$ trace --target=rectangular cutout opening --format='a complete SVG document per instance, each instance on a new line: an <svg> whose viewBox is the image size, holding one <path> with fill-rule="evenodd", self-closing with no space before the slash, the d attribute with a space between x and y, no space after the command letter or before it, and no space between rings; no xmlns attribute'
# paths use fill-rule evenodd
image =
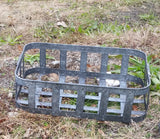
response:
<svg viewBox="0 0 160 139"><path fill-rule="evenodd" d="M19 86L18 84L17 91L18 92L19 92L18 98L17 99L19 104L20 104L24 106L28 106L28 87L26 86Z"/></svg>
<svg viewBox="0 0 160 139"><path fill-rule="evenodd" d="M50 73L48 74L42 75L41 78L42 81L46 81L57 82L59 81L59 75L56 73Z"/></svg>
<svg viewBox="0 0 160 139"><path fill-rule="evenodd" d="M141 88L144 87L140 84L134 82L128 81L127 84L127 88Z"/></svg>
<svg viewBox="0 0 160 139"><path fill-rule="evenodd" d="M73 90L63 90L63 91L60 96L61 96L60 103L60 110L65 111L76 111L77 96L77 91Z"/></svg>
<svg viewBox="0 0 160 139"><path fill-rule="evenodd" d="M99 85L99 79L95 77L91 78L87 77L85 81L85 84L94 85Z"/></svg>
<svg viewBox="0 0 160 139"><path fill-rule="evenodd" d="M38 80L40 78L40 74L38 73L32 73L28 75L24 78L27 79L34 80Z"/></svg>
<svg viewBox="0 0 160 139"><path fill-rule="evenodd" d="M122 102L125 103L125 100L123 100L120 98L120 94L116 94L112 93L109 95L109 100L107 106L107 115L120 115L124 112L121 112L124 110L121 110L121 104Z"/></svg>
<svg viewBox="0 0 160 139"><path fill-rule="evenodd" d="M42 91L45 92L52 92L52 88L42 88Z"/></svg>
<svg viewBox="0 0 160 139"><path fill-rule="evenodd" d="M90 91L86 92L87 97L88 95L91 96L99 96L99 93L97 92L88 92Z"/></svg>
<svg viewBox="0 0 160 139"><path fill-rule="evenodd" d="M23 92L20 92L18 99L21 100L28 101L28 94Z"/></svg>
<svg viewBox="0 0 160 139"><path fill-rule="evenodd" d="M62 97L61 104L67 104L72 105L76 105L77 99L75 98L66 97Z"/></svg>
<svg viewBox="0 0 160 139"><path fill-rule="evenodd" d="M109 87L120 87L120 81L118 80L110 79L106 79L106 86Z"/></svg>
<svg viewBox="0 0 160 139"><path fill-rule="evenodd" d="M52 89L50 88L38 88L36 94L36 104L37 108L46 109L52 109Z"/></svg>
<svg viewBox="0 0 160 139"><path fill-rule="evenodd" d="M101 60L101 54L97 53L88 53L87 58L87 66L86 70L89 72L100 72Z"/></svg>
<svg viewBox="0 0 160 139"><path fill-rule="evenodd" d="M37 108L50 109L52 108L52 88L38 88L37 86L36 91L35 99L36 101L36 106Z"/></svg>
<svg viewBox="0 0 160 139"><path fill-rule="evenodd" d="M68 51L67 52L67 59L66 64L67 62L66 67L67 70L75 71L79 71L80 69L80 61L81 53L80 52Z"/></svg>
<svg viewBox="0 0 160 139"><path fill-rule="evenodd" d="M38 105L37 108L40 109L52 109L52 107L51 106L43 105Z"/></svg>
<svg viewBox="0 0 160 139"><path fill-rule="evenodd" d="M98 113L99 111L99 107L100 97L98 92L86 92L84 103L84 105L83 112L88 113Z"/></svg>
<svg viewBox="0 0 160 139"><path fill-rule="evenodd" d="M97 110L83 110L84 113L93 113L97 114L98 113Z"/></svg>
<svg viewBox="0 0 160 139"><path fill-rule="evenodd" d="M56 49L51 49L53 50L49 49L46 49L46 67L47 67L55 69L59 69L60 67L60 51Z"/></svg>
<svg viewBox="0 0 160 139"><path fill-rule="evenodd" d="M107 112L107 115L110 116L121 116L121 114L120 113L112 112Z"/></svg>
<svg viewBox="0 0 160 139"><path fill-rule="evenodd" d="M108 58L107 73L112 74L120 74L121 70L122 56L123 55L109 55ZM126 64L128 64L127 62Z"/></svg>
<svg viewBox="0 0 160 139"><path fill-rule="evenodd" d="M111 109L115 109L120 110L120 102L112 101L108 101L108 107L106 108Z"/></svg>
<svg viewBox="0 0 160 139"><path fill-rule="evenodd" d="M112 93L114 94L110 94L110 98L120 98L120 94L116 94Z"/></svg>
<svg viewBox="0 0 160 139"><path fill-rule="evenodd" d="M51 97L52 96L52 92L53 92L52 88L38 88L37 86L36 91L36 95L38 98L39 100L40 95L43 95L45 97L46 96L47 97Z"/></svg>
<svg viewBox="0 0 160 139"><path fill-rule="evenodd" d="M60 110L63 111L70 111L75 112L77 110L73 108L74 109L70 108L65 108L61 107Z"/></svg>
<svg viewBox="0 0 160 139"><path fill-rule="evenodd" d="M145 101L144 95L139 95L141 96L135 96L134 99L132 107L132 113L131 117L138 117L142 115L144 115L145 111L145 103L144 99Z"/></svg>
<svg viewBox="0 0 160 139"><path fill-rule="evenodd" d="M73 95L77 96L77 91L75 90L63 90L63 94L75 94Z"/></svg>
<svg viewBox="0 0 160 139"><path fill-rule="evenodd" d="M66 76L65 82L68 83L79 83L79 77L77 76Z"/></svg>
<svg viewBox="0 0 160 139"><path fill-rule="evenodd" d="M145 72L144 73L145 69L145 63L143 59L135 56L130 56L129 58L128 73L129 74L137 77L142 79L143 80L144 80L144 76Z"/></svg>
<svg viewBox="0 0 160 139"><path fill-rule="evenodd" d="M98 100L86 99L85 98L84 106L97 107L98 107Z"/></svg>
<svg viewBox="0 0 160 139"><path fill-rule="evenodd" d="M51 103L52 101L52 96L44 95L39 95L39 101L40 103L43 102Z"/></svg>
<svg viewBox="0 0 160 139"><path fill-rule="evenodd" d="M38 49L30 49L32 50L28 50L24 55L24 66L25 70L32 68L35 68L40 66L40 50Z"/></svg>

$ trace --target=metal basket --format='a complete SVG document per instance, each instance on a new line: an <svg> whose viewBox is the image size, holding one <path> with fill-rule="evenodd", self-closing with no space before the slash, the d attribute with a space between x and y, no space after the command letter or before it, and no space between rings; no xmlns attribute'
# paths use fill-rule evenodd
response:
<svg viewBox="0 0 160 139"><path fill-rule="evenodd" d="M137 50L131 49L89 46L83 46L59 44L43 43L31 43L26 45L19 59L15 73L16 81L16 106L32 113L49 114L55 116L68 116L80 118L84 118L102 120L117 121L126 123L130 123L132 120L137 122L143 120L146 115L149 102L149 88L150 84L149 69L147 62L146 55L142 52ZM137 76L135 72L135 68L139 62L139 74L141 77ZM131 60L138 61L137 64L132 61Z"/></svg>

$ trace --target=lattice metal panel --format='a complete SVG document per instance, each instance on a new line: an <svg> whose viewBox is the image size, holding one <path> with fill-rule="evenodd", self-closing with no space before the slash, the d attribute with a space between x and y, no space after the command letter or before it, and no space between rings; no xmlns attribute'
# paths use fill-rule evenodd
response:
<svg viewBox="0 0 160 139"><path fill-rule="evenodd" d="M121 49L119 48L82 46L58 44L40 43L30 43L24 47L24 49L19 59L15 73L16 81L16 106L33 113L50 114L54 116L68 116L80 118L85 118L101 120L105 120L120 121L126 123L130 123L131 119L137 122L142 120L145 118L149 101L149 87L150 85L149 70L145 54L141 51L130 49ZM141 77L135 76L134 66L135 67L133 60L135 59L142 63L140 67L142 75Z"/></svg>

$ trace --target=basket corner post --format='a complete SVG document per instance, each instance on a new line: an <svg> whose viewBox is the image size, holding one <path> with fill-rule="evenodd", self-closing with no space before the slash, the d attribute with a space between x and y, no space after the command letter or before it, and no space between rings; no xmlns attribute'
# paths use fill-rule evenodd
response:
<svg viewBox="0 0 160 139"><path fill-rule="evenodd" d="M126 102L124 109L123 118L122 122L127 124L131 123L131 118L132 106L134 98L134 94L132 91L128 93L126 97L126 101L125 104Z"/></svg>

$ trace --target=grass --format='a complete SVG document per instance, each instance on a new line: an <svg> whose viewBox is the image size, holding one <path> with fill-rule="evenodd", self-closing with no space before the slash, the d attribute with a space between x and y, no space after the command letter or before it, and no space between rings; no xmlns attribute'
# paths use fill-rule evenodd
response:
<svg viewBox="0 0 160 139"><path fill-rule="evenodd" d="M75 30L74 27L62 27L64 26L57 27L51 23L49 23L47 24L36 28L35 31L34 37L39 38L40 38L44 41L49 41L59 38L63 37L64 35L68 33L72 33L76 31Z"/></svg>
<svg viewBox="0 0 160 139"><path fill-rule="evenodd" d="M122 0L121 4L123 5L132 6L136 6L134 5L138 6L140 6L144 3L142 2L145 2L145 0Z"/></svg>
<svg viewBox="0 0 160 139"><path fill-rule="evenodd" d="M16 36L16 37L9 35L8 36L4 38L2 37L0 37L0 45L5 44L7 44L13 46L14 45L23 43L23 41L21 41L22 35Z"/></svg>
<svg viewBox="0 0 160 139"><path fill-rule="evenodd" d="M23 41L26 43L38 41L61 43L68 43L86 45L109 47L107 46L138 49L143 51L149 56L151 75L159 80L158 68L160 64L158 61L160 53L158 50L160 49L160 44L159 40L160 36L160 28L158 11L160 4L159 0L132 0L102 1L92 0L82 1L68 0L42 1L32 0L24 2L17 0L9 4L10 0L4 0L6 1L0 2L1 6L0 10L2 14L0 14L1 23L0 24L0 56L1 60L6 62L5 58L10 57L10 63L13 57L18 57L22 50L17 50L19 45L23 45ZM0 108L0 138L80 138L122 138L126 139L139 138L160 138L159 130L158 126L160 113L160 107L159 103L160 97L160 86L152 81L150 103L146 119L144 121L137 123L132 122L129 126L118 122L102 121L64 117L55 117L47 115L37 114L33 114L17 109L14 103L14 98L8 98L8 92L13 90L14 86L10 84L14 81L14 75L9 74L15 71L15 64L7 64L0 69L1 78L0 79L1 86L0 91L0 104L2 104ZM30 54L25 61L30 64L39 61L39 55L34 55L32 59ZM135 74L139 74L136 76L141 76L139 64L143 66L143 62L136 64L130 64L135 66ZM8 112L17 112L18 114L14 117L9 117ZM86 105L90 106L98 101L86 101ZM58 22L63 22L68 26L57 25ZM114 103L110 103L110 106L120 108ZM76 103L74 99L68 102L74 105ZM7 13L13 18L4 18ZM139 62L138 59L133 59L129 62ZM32 15L29 20L26 15ZM24 16L18 16L20 12ZM3 45L9 45L9 47L3 47ZM23 35L12 35L14 33ZM118 68L114 66L109 68ZM1 26L2 22L5 26ZM52 57L56 59L56 55ZM26 11L23 9L29 9Z"/></svg>
<svg viewBox="0 0 160 139"><path fill-rule="evenodd" d="M18 136L23 136L25 132L26 132L24 128L20 125L21 126L19 126L12 131L13 133L13 135Z"/></svg>
<svg viewBox="0 0 160 139"><path fill-rule="evenodd" d="M159 25L160 23L159 18L158 20L158 16L156 16L152 13L153 14L148 14L147 13L139 15L139 18L145 22L146 22L151 25Z"/></svg>
<svg viewBox="0 0 160 139"><path fill-rule="evenodd" d="M47 42L55 39L62 38L67 35L70 36L74 34L74 35L79 34L84 35L88 35L92 36L93 34L104 33L113 33L117 35L118 36L122 33L126 31L131 29L131 27L127 24L121 25L123 24L119 25L118 26L117 22L113 23L109 23L105 24L100 22L100 23L94 20L90 20L88 21L83 23L77 26L72 25L67 27L62 27L64 26L58 27L54 26L56 25L49 24L41 26L35 29L35 33L34 37L39 38L43 41L47 41Z"/></svg>
<svg viewBox="0 0 160 139"><path fill-rule="evenodd" d="M155 59L154 60L153 55L149 55L148 57L147 55L147 61L149 65L151 81L151 88L157 91L160 89L160 67L156 64L159 63L160 63L160 59L159 58ZM144 79L145 72L144 74L145 65L144 60L142 60L137 57L130 57L129 60L129 64L130 62L128 69L128 74L130 74L137 77L141 78L143 81ZM112 71L112 73L120 73L121 66L114 64L113 65L109 65L111 66L107 69ZM120 59L122 57L119 55L114 58ZM110 70L113 68L115 70Z"/></svg>
<svg viewBox="0 0 160 139"><path fill-rule="evenodd" d="M34 62L39 62L40 60L40 54L39 53L37 54L32 54L34 55L28 54L26 54L24 58L24 60L25 62L31 64L29 65L33 65ZM46 55L46 59L52 59L52 60L56 58L53 57L48 55Z"/></svg>

